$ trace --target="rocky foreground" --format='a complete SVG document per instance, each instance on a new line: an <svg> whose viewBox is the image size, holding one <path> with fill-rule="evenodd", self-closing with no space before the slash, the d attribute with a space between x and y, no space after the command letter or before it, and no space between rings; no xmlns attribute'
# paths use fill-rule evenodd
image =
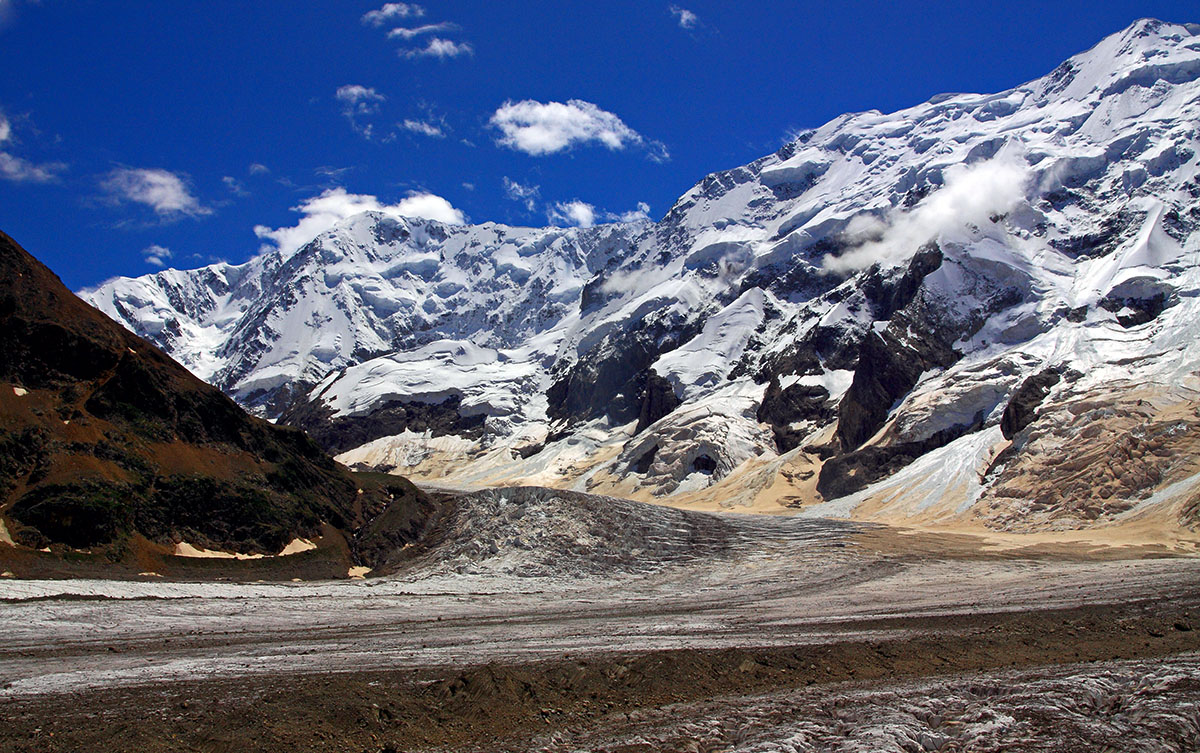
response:
<svg viewBox="0 0 1200 753"><path fill-rule="evenodd" d="M690 513L657 508L617 510L611 527L595 514L607 500L528 488L460 496L436 543L400 566L391 577L356 582L210 583L175 581L0 580L0 710L0 750L474 751L478 750L743 751L948 751L1188 750L1198 741L1200 568L1192 558L1164 557L1165 550L1049 545L1013 550L965 536L918 534L843 523Z"/></svg>

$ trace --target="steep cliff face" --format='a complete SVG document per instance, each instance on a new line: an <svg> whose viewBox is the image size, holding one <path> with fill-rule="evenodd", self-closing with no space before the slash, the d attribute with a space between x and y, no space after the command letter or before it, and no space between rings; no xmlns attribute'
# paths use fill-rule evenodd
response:
<svg viewBox="0 0 1200 753"><path fill-rule="evenodd" d="M34 549L54 545L106 553L117 560L129 554L133 536L169 547L179 543L246 554L276 554L295 538L316 538L330 526L348 538L390 503L389 490L369 482L369 490L302 433L251 417L218 390L202 382L147 341L128 332L68 291L56 277L7 236L0 233L0 518L7 539Z"/></svg>
<svg viewBox="0 0 1200 753"><path fill-rule="evenodd" d="M349 463L471 483L540 483L691 504L818 509L828 513L942 519L976 514L1003 467L1010 474L1037 447L1042 417L1121 384L1145 386L1165 406L1189 402L1198 352L1191 337L1200 247L1200 28L1143 20L1067 61L1046 76L999 94L948 94L900 112L850 114L803 134L771 156L702 179L658 222L568 230L446 225L366 214L346 221L289 257L269 253L248 263L116 280L86 294L88 300L160 345L248 407L305 426ZM1187 470L1179 463L1161 474L1165 483Z"/></svg>

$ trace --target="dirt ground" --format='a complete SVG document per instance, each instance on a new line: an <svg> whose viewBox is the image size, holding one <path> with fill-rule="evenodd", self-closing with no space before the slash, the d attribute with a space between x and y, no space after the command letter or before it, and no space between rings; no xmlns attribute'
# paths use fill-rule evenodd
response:
<svg viewBox="0 0 1200 753"><path fill-rule="evenodd" d="M1200 560L1144 550L1090 552L1077 548L992 551L967 537L947 539L808 521L729 517L707 522L631 510L644 551L612 565L603 543L588 542L589 509L621 530L623 510L506 492L455 523L464 533L396 576L362 582L208 583L0 579L0 751L525 751L955 751L1196 750L1200 734ZM490 537L480 521L515 514L539 532L563 516L582 526L535 542L528 550Z"/></svg>

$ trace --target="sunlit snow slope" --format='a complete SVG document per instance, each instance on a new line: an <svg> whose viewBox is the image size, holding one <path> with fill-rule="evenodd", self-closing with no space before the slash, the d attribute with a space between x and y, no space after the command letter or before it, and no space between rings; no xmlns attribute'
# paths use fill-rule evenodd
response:
<svg viewBox="0 0 1200 753"><path fill-rule="evenodd" d="M710 175L685 194L660 222L577 229L453 226L368 213L349 219L289 256L269 252L247 263L114 280L83 295L94 304L260 413L303 426L344 461L462 485L508 483L553 485L681 504L1029 530L1110 525L1187 537L1196 520L1200 301L1200 28L1142 20L1030 83L996 94L947 94L902 112L846 114L746 166Z"/></svg>

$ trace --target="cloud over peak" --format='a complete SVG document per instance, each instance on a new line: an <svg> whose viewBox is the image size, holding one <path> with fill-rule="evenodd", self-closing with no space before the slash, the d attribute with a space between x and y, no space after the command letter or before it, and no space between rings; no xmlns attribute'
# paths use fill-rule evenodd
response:
<svg viewBox="0 0 1200 753"><path fill-rule="evenodd" d="M944 185L907 212L895 213L879 218L869 215L857 215L848 225L845 235L855 246L838 256L826 255L822 261L822 268L836 272L854 271L876 263L897 263L911 256L921 246L945 233L957 231L969 226L986 227L993 216L1009 212L1024 200L1029 177L1029 169L1017 160L999 157L974 165L955 165L946 170Z"/></svg>
<svg viewBox="0 0 1200 753"><path fill-rule="evenodd" d="M426 192L413 192L396 204L383 204L376 196L350 193L340 187L327 190L316 196L306 199L292 209L303 215L295 226L272 229L266 226L255 226L254 231L258 237L274 244L284 256L289 256L341 220L369 211L379 212L395 217L414 217L434 220L449 224L462 224L467 221L464 213L442 197Z"/></svg>
<svg viewBox="0 0 1200 753"><path fill-rule="evenodd" d="M596 210L594 206L580 200L556 203L548 212L548 219L554 224L587 228L593 226L596 221Z"/></svg>
<svg viewBox="0 0 1200 753"><path fill-rule="evenodd" d="M143 250L143 258L146 263L156 267L161 268L165 266L167 260L173 258L173 253L170 249L160 245L154 244Z"/></svg>
<svg viewBox="0 0 1200 753"><path fill-rule="evenodd" d="M593 205L578 199L566 202L559 202L548 208L547 217L551 224L562 226L591 227L599 222L610 223L627 223L648 221L650 206L644 202L638 202L634 210L618 213L598 209Z"/></svg>
<svg viewBox="0 0 1200 753"><path fill-rule="evenodd" d="M579 144L598 143L612 150L622 150L631 145L646 147L651 158L664 160L669 157L662 143L648 141L640 134L628 126L616 115L586 101L573 99L566 102L506 101L492 116L488 123L502 132L496 143L533 156L542 156L557 153Z"/></svg>

